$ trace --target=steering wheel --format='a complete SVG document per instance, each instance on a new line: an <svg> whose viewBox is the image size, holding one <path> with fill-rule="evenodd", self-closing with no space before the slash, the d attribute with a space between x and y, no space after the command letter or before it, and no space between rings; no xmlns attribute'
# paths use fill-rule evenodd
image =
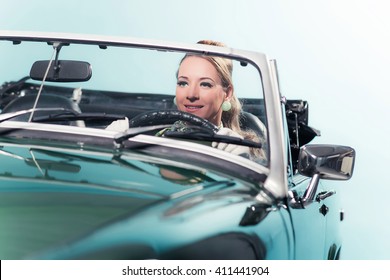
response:
<svg viewBox="0 0 390 280"><path fill-rule="evenodd" d="M216 133L218 131L218 127L212 123L207 120L190 113L185 112L177 110L157 110L155 111L150 111L144 112L136 116L129 121L129 127L136 127L157 125L168 124L172 124L175 122L180 120L212 131Z"/></svg>

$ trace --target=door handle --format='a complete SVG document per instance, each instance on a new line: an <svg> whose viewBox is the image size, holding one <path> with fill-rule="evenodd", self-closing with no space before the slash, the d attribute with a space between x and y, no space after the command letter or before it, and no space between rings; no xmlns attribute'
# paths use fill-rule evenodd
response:
<svg viewBox="0 0 390 280"><path fill-rule="evenodd" d="M316 197L316 201L319 202L337 193L334 191L324 191L319 193L318 193Z"/></svg>

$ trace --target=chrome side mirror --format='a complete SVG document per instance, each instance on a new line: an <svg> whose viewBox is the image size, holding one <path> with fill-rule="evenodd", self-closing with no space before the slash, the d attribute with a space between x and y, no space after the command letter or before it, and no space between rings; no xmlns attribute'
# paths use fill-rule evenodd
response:
<svg viewBox="0 0 390 280"><path fill-rule="evenodd" d="M353 173L355 158L355 150L351 147L335 145L318 145L312 144L303 146L300 151L298 161L298 172L305 176L312 177L317 174L318 174L321 179L340 180L347 180L351 178Z"/></svg>
<svg viewBox="0 0 390 280"><path fill-rule="evenodd" d="M298 197L292 193L291 196L292 200L291 201L293 207L298 208L304 208L311 203L316 200L316 196L318 185L320 179L337 180L347 180L351 178L353 173L355 158L355 150L350 147L335 145L319 145L312 144L301 147L298 159L298 171L300 174L312 178L302 197ZM323 198L317 196L317 199L323 199L334 194L334 192L326 192L328 193L322 194Z"/></svg>

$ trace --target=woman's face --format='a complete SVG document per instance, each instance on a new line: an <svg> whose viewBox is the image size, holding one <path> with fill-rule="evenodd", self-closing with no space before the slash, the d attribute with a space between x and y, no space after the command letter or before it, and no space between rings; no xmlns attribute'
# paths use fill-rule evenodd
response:
<svg viewBox="0 0 390 280"><path fill-rule="evenodd" d="M189 56L183 60L179 68L176 90L176 103L179 110L194 114L207 120L218 126L221 124L222 109L221 108L223 102L230 99L230 90L223 88L217 71L211 62L203 58L194 56Z"/></svg>

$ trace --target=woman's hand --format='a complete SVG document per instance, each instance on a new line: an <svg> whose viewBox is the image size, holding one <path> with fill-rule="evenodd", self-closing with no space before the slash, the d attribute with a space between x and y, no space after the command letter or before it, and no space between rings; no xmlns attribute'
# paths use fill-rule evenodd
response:
<svg viewBox="0 0 390 280"><path fill-rule="evenodd" d="M129 121L127 117L125 119L121 119L114 121L104 129L112 131L122 132L127 131L125 130L129 129Z"/></svg>
<svg viewBox="0 0 390 280"><path fill-rule="evenodd" d="M249 158L250 156L250 151L249 147L238 145L226 143L218 142L212 142L212 147L237 155L243 156ZM243 137L236 132L228 128L221 128L216 134L223 135L237 137L243 139Z"/></svg>

